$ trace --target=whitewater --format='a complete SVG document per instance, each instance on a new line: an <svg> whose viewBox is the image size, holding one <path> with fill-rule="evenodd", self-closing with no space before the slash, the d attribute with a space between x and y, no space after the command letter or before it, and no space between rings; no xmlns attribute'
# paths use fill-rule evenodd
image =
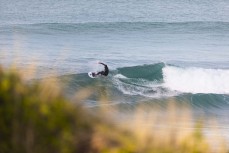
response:
<svg viewBox="0 0 229 153"><path fill-rule="evenodd" d="M163 67L164 85L164 86L172 90L180 91L181 92L192 93L196 94L197 93L206 93L225 94L229 94L229 83L228 85L229 79L229 70L227 69L207 69L191 67L192 68L180 68L169 66L164 68Z"/></svg>

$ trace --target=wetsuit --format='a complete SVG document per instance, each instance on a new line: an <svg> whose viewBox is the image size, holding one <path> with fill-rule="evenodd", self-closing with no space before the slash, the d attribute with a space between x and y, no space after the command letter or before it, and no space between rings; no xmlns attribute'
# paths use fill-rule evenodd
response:
<svg viewBox="0 0 229 153"><path fill-rule="evenodd" d="M102 75L107 76L109 74L109 70L107 65L103 63L98 63L104 65L105 70L103 71L98 72L96 75Z"/></svg>

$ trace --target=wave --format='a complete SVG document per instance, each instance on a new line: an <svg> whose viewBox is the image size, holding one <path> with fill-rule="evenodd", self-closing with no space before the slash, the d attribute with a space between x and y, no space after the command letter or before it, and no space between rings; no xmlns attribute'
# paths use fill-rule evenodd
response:
<svg viewBox="0 0 229 153"><path fill-rule="evenodd" d="M96 22L74 23L48 23L26 24L4 25L0 26L0 32L5 31L15 31L19 32L21 30L24 32L47 33L55 33L59 32L66 33L72 33L93 32L97 31L99 32L108 31L112 33L112 32L135 31L139 31L144 30L145 32L149 31L153 31L155 33L168 33L174 32L179 33L188 32L192 32L202 33L206 32L210 33L215 31L218 32L222 31L225 32L225 31L229 32L229 22L224 22L196 21L194 22Z"/></svg>
<svg viewBox="0 0 229 153"><path fill-rule="evenodd" d="M149 88L154 89L154 87L159 88L159 87L165 91L170 91L182 93L190 93L195 94L200 93L211 94L209 93L218 94L229 94L229 83L228 85L229 80L228 76L229 76L229 69L210 69L193 67L189 67L183 68L175 66L167 65L163 63L156 63L158 64L129 67L121 68L117 69L119 74L124 77L118 77L121 82L126 86L128 84L132 86L140 88L141 87ZM121 90L123 91L123 86Z"/></svg>
<svg viewBox="0 0 229 153"><path fill-rule="evenodd" d="M107 88L117 94L121 93L125 95L138 95L144 97L158 98L165 97L177 96L183 94L220 94L225 95L229 94L229 77L229 69L211 69L192 67L180 67L172 65L168 65L164 63L156 63L156 64L136 66L128 67L118 68L112 71L108 78L104 78L92 79L86 76L88 73L84 73L75 75L68 75L67 77L72 79L71 83L68 84L73 88L83 88L87 86L91 86ZM66 76L60 77L64 80Z"/></svg>
<svg viewBox="0 0 229 153"><path fill-rule="evenodd" d="M178 102L183 102L191 104L191 106L199 108L204 108L205 111L208 111L212 108L228 108L229 100L229 90L228 81L229 69L210 69L194 67L179 67L175 65L170 65L163 63L157 63L149 65L143 65L128 67L117 68L117 69L111 71L108 77L101 77L94 79L89 78L86 73L76 74L61 76L60 78L63 82L67 82L65 91L70 95L74 95L77 90L83 89L89 86L94 89L93 95L89 99L89 105L94 104L100 97L105 95L109 97L111 101L122 103L143 102L154 99L153 100L162 104L167 101L174 100Z"/></svg>

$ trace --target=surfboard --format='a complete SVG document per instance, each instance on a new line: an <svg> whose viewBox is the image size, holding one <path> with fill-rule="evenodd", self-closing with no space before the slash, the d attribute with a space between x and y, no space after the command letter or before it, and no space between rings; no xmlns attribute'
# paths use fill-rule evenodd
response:
<svg viewBox="0 0 229 153"><path fill-rule="evenodd" d="M99 76L93 76L93 73L96 73L94 72L88 72L88 76L91 78L97 78Z"/></svg>

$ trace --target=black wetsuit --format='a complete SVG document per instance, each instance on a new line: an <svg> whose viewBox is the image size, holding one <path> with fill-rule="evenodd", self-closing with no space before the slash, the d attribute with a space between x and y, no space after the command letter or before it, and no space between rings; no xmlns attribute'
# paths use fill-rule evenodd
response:
<svg viewBox="0 0 229 153"><path fill-rule="evenodd" d="M98 72L96 75L102 75L107 76L109 74L109 70L107 65L103 63L98 63L104 65L105 70L103 71Z"/></svg>

